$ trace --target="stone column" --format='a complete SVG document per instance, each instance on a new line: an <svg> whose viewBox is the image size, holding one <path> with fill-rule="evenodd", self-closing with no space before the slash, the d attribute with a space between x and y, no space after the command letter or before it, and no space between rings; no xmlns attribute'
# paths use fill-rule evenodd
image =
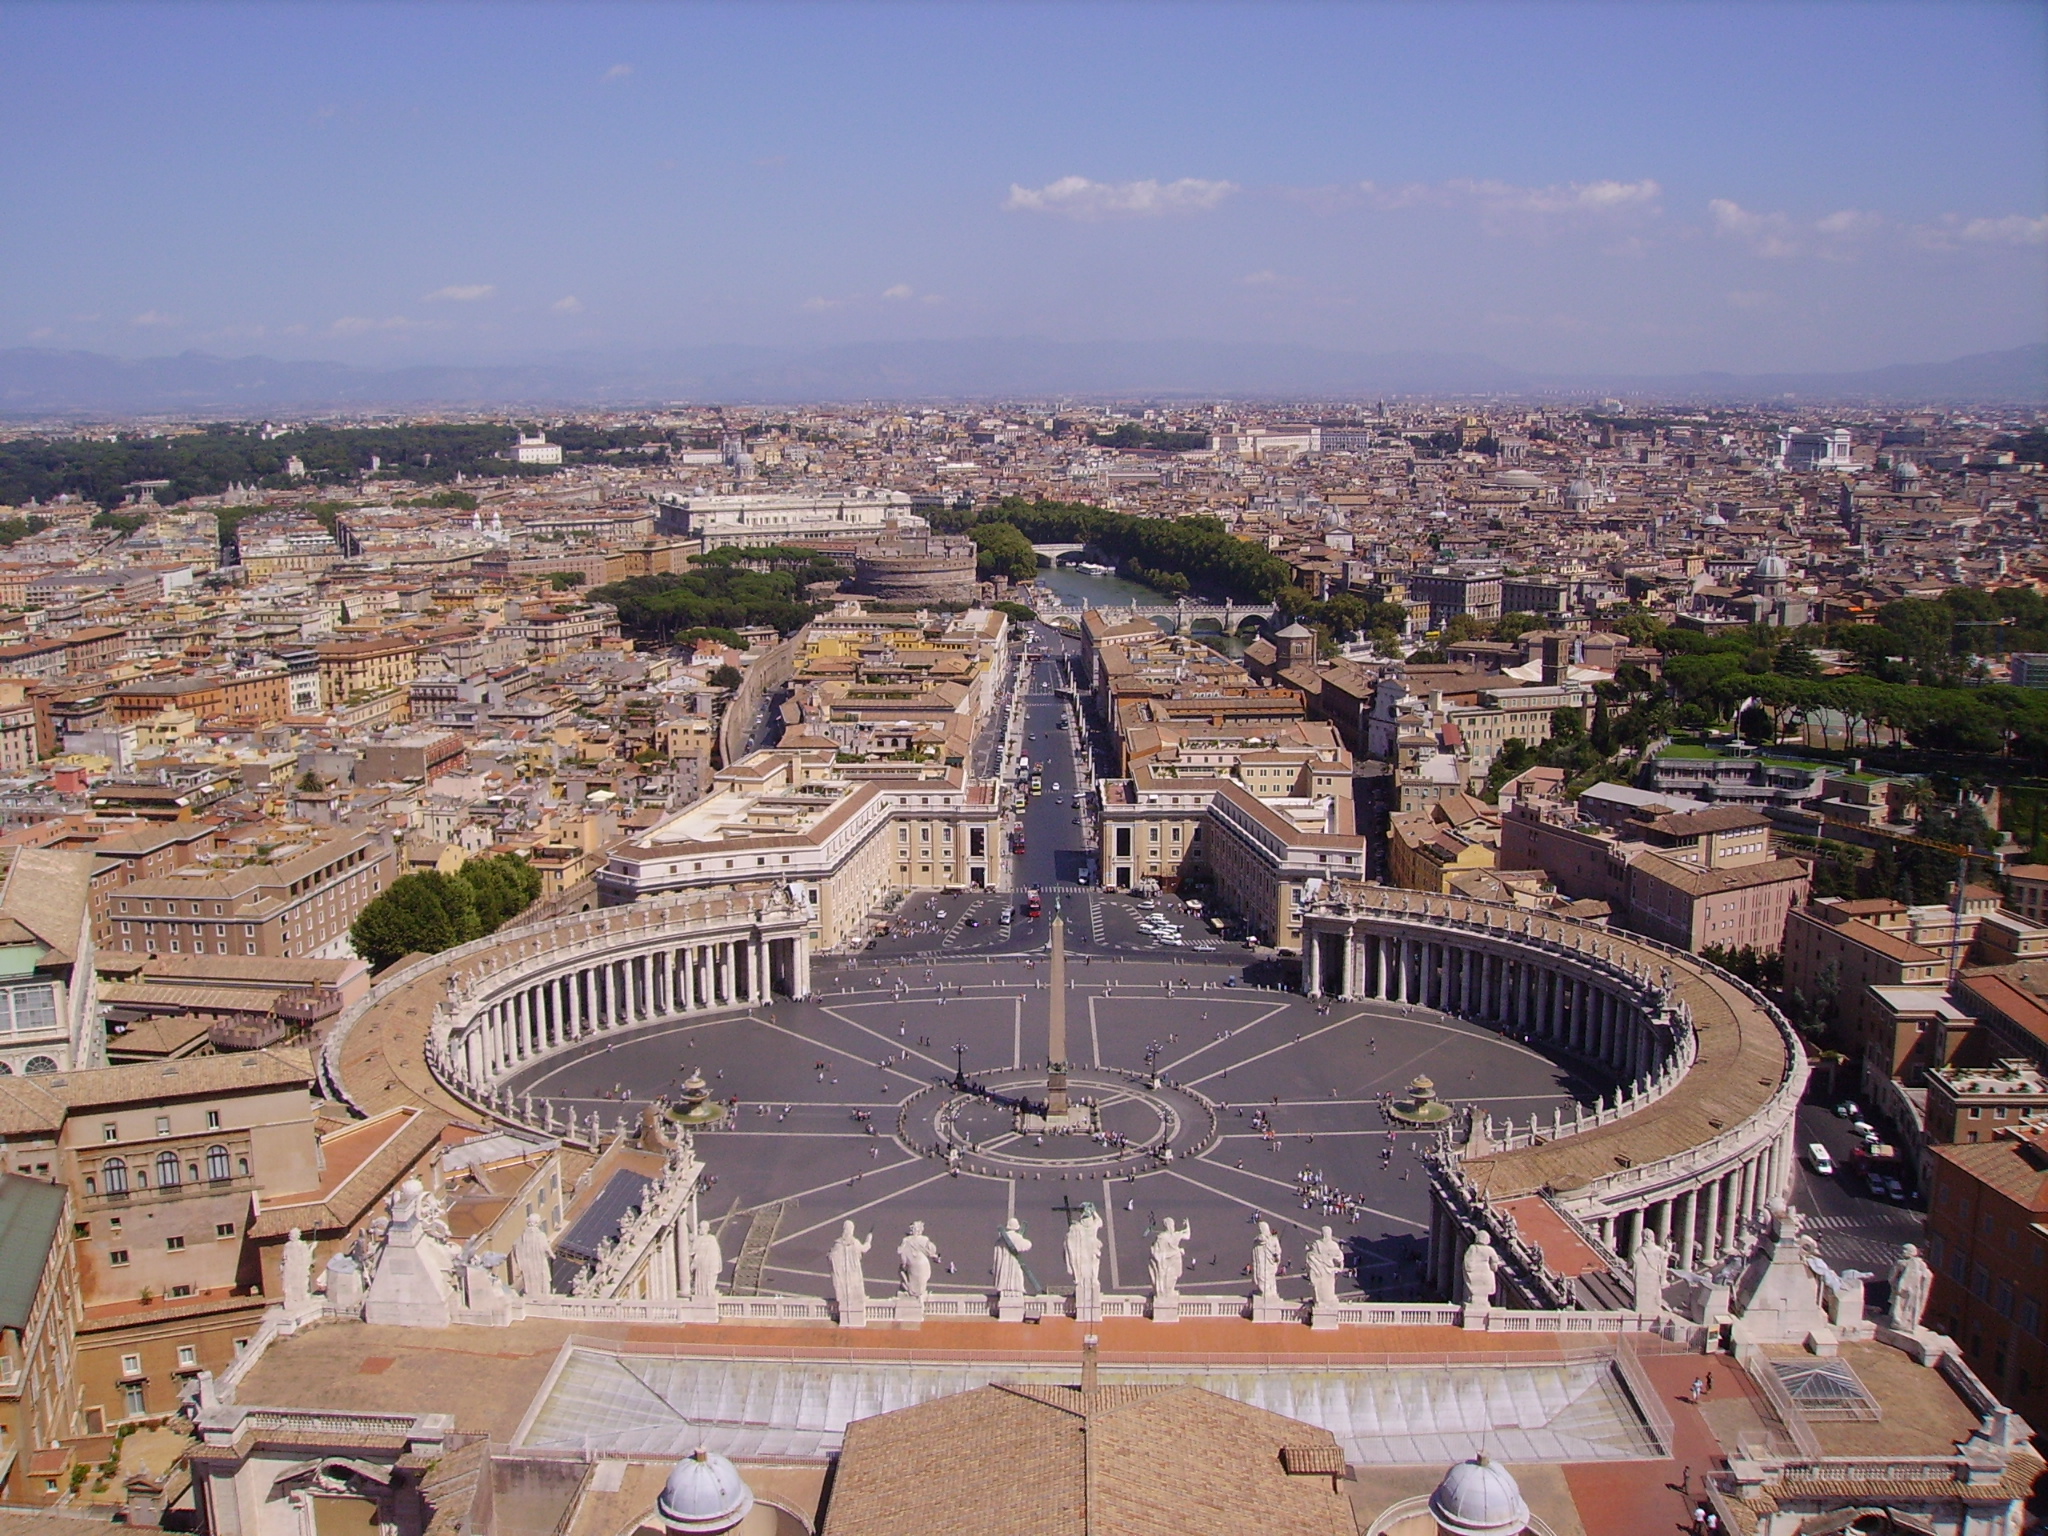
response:
<svg viewBox="0 0 2048 1536"><path fill-rule="evenodd" d="M1718 1177L1708 1182L1702 1193L1704 1199L1700 1261L1702 1267L1712 1263L1719 1255L1722 1249L1720 1228L1721 1214L1722 1179Z"/></svg>

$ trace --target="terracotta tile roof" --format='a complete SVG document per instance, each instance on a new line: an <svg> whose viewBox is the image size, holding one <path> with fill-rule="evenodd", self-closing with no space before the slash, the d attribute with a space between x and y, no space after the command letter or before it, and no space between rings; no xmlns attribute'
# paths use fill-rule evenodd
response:
<svg viewBox="0 0 2048 1536"><path fill-rule="evenodd" d="M918 1536L938 1530L960 1536L1235 1536L1254 1531L1281 1536L1355 1536L1348 1500L1334 1486L1344 1463L1329 1432L1192 1387L1113 1387L1094 1390L998 1384L850 1424L826 1524L826 1536ZM1290 1475L1290 1462L1330 1477Z"/></svg>

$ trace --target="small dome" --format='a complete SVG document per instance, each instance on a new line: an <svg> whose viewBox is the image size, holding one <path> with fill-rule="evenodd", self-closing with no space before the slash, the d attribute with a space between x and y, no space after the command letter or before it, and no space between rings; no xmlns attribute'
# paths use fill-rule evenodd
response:
<svg viewBox="0 0 2048 1536"><path fill-rule="evenodd" d="M1702 526L1718 528L1728 527L1728 520L1720 514L1718 510L1711 510L1702 521Z"/></svg>
<svg viewBox="0 0 2048 1536"><path fill-rule="evenodd" d="M657 1515L670 1532L695 1536L711 1536L732 1530L754 1508L754 1495L730 1460L701 1446L674 1467L657 1502Z"/></svg>
<svg viewBox="0 0 2048 1536"><path fill-rule="evenodd" d="M1783 580L1789 575L1789 566L1783 558L1775 553L1768 553L1757 561L1754 574L1758 580Z"/></svg>
<svg viewBox="0 0 2048 1536"><path fill-rule="evenodd" d="M1894 472L1896 479L1907 482L1916 481L1921 478L1921 472L1917 465L1910 459L1904 459L1896 466Z"/></svg>
<svg viewBox="0 0 2048 1536"><path fill-rule="evenodd" d="M1274 637L1288 639L1313 638L1312 632L1296 621L1277 631Z"/></svg>
<svg viewBox="0 0 2048 1536"><path fill-rule="evenodd" d="M1429 1499L1429 1510L1447 1536L1519 1536L1529 1522L1530 1512L1517 1484L1506 1467L1482 1454L1451 1467Z"/></svg>
<svg viewBox="0 0 2048 1536"><path fill-rule="evenodd" d="M1492 482L1497 486L1510 489L1532 490L1541 489L1544 483L1540 475L1525 470L1511 469L1492 475Z"/></svg>

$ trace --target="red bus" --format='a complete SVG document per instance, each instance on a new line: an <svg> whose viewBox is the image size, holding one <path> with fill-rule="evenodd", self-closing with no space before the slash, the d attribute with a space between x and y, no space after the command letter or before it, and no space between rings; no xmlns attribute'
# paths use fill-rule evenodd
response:
<svg viewBox="0 0 2048 1536"><path fill-rule="evenodd" d="M1042 911L1041 891L1035 887L1029 890L1027 898L1027 914L1034 918L1040 916Z"/></svg>

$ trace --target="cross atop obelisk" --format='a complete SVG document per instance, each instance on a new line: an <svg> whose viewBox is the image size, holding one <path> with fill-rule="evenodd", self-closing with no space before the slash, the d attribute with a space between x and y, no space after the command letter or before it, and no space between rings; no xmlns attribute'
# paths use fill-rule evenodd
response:
<svg viewBox="0 0 2048 1536"><path fill-rule="evenodd" d="M1067 1079L1065 926L1063 916L1056 907L1051 927L1049 1046L1046 1114L1049 1121L1067 1116L1070 1108Z"/></svg>

